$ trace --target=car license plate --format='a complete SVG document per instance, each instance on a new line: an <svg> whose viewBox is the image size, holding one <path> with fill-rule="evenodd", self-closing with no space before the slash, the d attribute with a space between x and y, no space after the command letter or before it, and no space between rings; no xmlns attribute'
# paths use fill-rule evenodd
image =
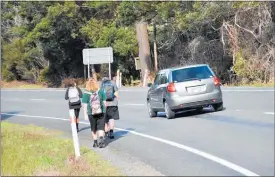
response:
<svg viewBox="0 0 275 177"><path fill-rule="evenodd" d="M204 91L205 90L205 86L197 86L199 87L194 87L188 88L188 92L191 93L199 93Z"/></svg>

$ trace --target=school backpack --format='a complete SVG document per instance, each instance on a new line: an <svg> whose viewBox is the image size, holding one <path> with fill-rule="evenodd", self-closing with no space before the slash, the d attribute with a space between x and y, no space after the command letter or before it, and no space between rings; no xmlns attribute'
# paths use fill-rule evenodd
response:
<svg viewBox="0 0 275 177"><path fill-rule="evenodd" d="M114 87L112 82L110 81L106 81L101 85L103 85L103 89L106 95L106 101L113 101L114 99Z"/></svg>
<svg viewBox="0 0 275 177"><path fill-rule="evenodd" d="M91 94L90 99L90 104L92 116L93 115L101 114L102 113L101 102L98 92L95 92Z"/></svg>
<svg viewBox="0 0 275 177"><path fill-rule="evenodd" d="M79 93L77 89L78 88L72 87L74 88L69 88L69 92L68 95L70 104L71 103L78 103L80 100Z"/></svg>

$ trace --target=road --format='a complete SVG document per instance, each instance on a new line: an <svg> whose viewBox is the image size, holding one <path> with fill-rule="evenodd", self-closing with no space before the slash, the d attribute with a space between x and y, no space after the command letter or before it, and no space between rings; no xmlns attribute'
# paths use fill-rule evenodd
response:
<svg viewBox="0 0 275 177"><path fill-rule="evenodd" d="M108 147L124 152L143 161L164 175L174 176L197 175L209 175L230 176L249 175L274 176L274 88L229 88L223 88L223 94L225 110L220 112L212 112L209 108L200 114L189 112L178 115L175 119L167 120L162 113L156 118L149 118L147 113L146 102L146 89L142 88L122 88L120 92L120 120L116 122L116 139L109 144ZM57 129L70 133L70 127L68 123L63 120L68 120L68 106L64 98L65 91L52 89L43 91L5 90L1 90L1 112L2 120L25 124L34 124L44 126L48 128ZM86 121L83 120L83 113L81 112L80 116L83 121L82 127L87 127L78 134L81 137L91 138L90 131Z"/></svg>

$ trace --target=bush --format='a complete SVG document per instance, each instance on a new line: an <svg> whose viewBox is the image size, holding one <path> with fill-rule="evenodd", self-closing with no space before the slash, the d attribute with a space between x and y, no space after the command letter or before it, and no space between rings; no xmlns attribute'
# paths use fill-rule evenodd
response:
<svg viewBox="0 0 275 177"><path fill-rule="evenodd" d="M2 79L8 82L15 80L16 80L16 78L15 74L11 72L6 68L2 68Z"/></svg>
<svg viewBox="0 0 275 177"><path fill-rule="evenodd" d="M77 86L80 87L84 87L85 86L86 80L85 78L67 78L63 80L62 81L61 87L65 88L68 87L69 84L73 79L75 83L76 81Z"/></svg>
<svg viewBox="0 0 275 177"><path fill-rule="evenodd" d="M40 75L38 80L40 81L38 82L46 82L47 84L48 81L47 76L49 73L49 69L50 68L46 67L45 68L41 70Z"/></svg>

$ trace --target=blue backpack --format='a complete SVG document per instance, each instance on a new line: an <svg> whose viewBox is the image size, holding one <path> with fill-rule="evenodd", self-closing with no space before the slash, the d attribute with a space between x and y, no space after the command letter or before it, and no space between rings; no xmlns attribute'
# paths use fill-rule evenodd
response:
<svg viewBox="0 0 275 177"><path fill-rule="evenodd" d="M106 101L113 101L114 99L114 87L112 82L110 81L106 81L102 83L102 87L106 95Z"/></svg>

